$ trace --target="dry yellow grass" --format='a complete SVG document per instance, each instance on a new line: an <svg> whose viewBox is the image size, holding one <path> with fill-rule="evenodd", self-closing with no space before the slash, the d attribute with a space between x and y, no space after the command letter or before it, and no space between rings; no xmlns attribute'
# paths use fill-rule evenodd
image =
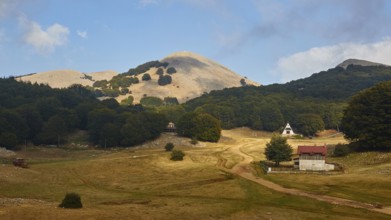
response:
<svg viewBox="0 0 391 220"><path fill-rule="evenodd" d="M169 160L169 154L162 149L166 140L172 140L172 137L165 137L160 141L161 146L152 141L150 147L106 151L86 150L34 149L19 153L28 158L31 165L29 169L16 168L8 164L0 166L0 219L151 219L240 219L244 218L255 219L298 219L319 218L342 219L387 219L388 216L363 210L334 205L306 198L278 193L244 179L223 173L216 165L223 161L228 169L242 159L226 150L230 146L244 143L243 151L257 160L263 157L261 153L271 134L259 133L255 137L253 132L247 129L236 129L222 132L227 138L218 143L205 143L201 146L195 147L175 145L179 149L184 150L186 154L184 161L176 162ZM57 207L67 191L81 194L84 208L78 210L65 210ZM331 180L335 186L344 185L345 178ZM318 176L310 176L310 184L319 184ZM305 140L290 140L296 144ZM319 143L324 140L310 140ZM306 179L305 174L302 179Z"/></svg>

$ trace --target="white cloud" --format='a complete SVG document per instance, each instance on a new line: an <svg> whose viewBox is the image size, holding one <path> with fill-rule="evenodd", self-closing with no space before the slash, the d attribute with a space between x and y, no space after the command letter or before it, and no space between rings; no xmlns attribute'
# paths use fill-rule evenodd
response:
<svg viewBox="0 0 391 220"><path fill-rule="evenodd" d="M38 53L43 54L48 54L53 53L56 47L65 45L67 43L69 34L70 32L68 28L62 25L56 23L50 26L44 31L39 23L32 21L27 20L24 16L20 20L20 24L24 27L25 31L23 38L23 41L27 44L33 47Z"/></svg>
<svg viewBox="0 0 391 220"><path fill-rule="evenodd" d="M317 47L285 57L279 59L276 67L273 72L281 76L281 81L286 82L297 79L307 77L314 73L329 69L334 67L343 61L350 58L360 59L391 65L391 38L386 38L381 41L373 43L364 44L350 43L343 43L335 45L322 47Z"/></svg>
<svg viewBox="0 0 391 220"><path fill-rule="evenodd" d="M81 37L82 38L86 39L88 36L88 35L87 31L79 31L78 29L77 34L77 35Z"/></svg>

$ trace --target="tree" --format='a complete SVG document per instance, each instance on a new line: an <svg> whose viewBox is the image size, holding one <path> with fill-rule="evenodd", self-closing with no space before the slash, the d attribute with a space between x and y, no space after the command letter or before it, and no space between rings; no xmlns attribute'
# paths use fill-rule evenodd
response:
<svg viewBox="0 0 391 220"><path fill-rule="evenodd" d="M165 146L165 150L168 151L172 151L174 147L174 144L172 143L167 143Z"/></svg>
<svg viewBox="0 0 391 220"><path fill-rule="evenodd" d="M146 73L144 75L143 73L142 79L143 81L147 81L151 80L151 78L150 74Z"/></svg>
<svg viewBox="0 0 391 220"><path fill-rule="evenodd" d="M14 133L8 132L2 132L0 136L0 146L4 147L11 150L14 150L16 145L17 145L18 140L16 135Z"/></svg>
<svg viewBox="0 0 391 220"><path fill-rule="evenodd" d="M183 152L179 150L173 150L171 154L171 160L175 161L179 161L183 160L184 155L185 156L184 152Z"/></svg>
<svg viewBox="0 0 391 220"><path fill-rule="evenodd" d="M167 70L168 75L169 74L173 74L177 72L175 68L173 67L169 67Z"/></svg>
<svg viewBox="0 0 391 220"><path fill-rule="evenodd" d="M276 166L279 166L279 163L283 161L289 161L291 160L292 152L293 151L291 147L287 142L287 138L283 137L279 135L273 135L270 141L266 145L265 151L265 155L268 160L274 161Z"/></svg>
<svg viewBox="0 0 391 220"><path fill-rule="evenodd" d="M172 81L172 79L170 75L160 75L158 80L158 84L161 86L163 86L171 83Z"/></svg>
<svg viewBox="0 0 391 220"><path fill-rule="evenodd" d="M205 141L216 142L220 139L221 133L221 128L220 121L210 115L206 113L198 113L190 112L192 113L187 113L182 116L179 121L177 125L177 130L178 134L186 137L195 138L201 141Z"/></svg>
<svg viewBox="0 0 391 220"><path fill-rule="evenodd" d="M143 106L147 106L156 107L161 106L163 104L163 100L157 97L151 96L146 96L148 97L143 97L140 101L140 102Z"/></svg>
<svg viewBox="0 0 391 220"><path fill-rule="evenodd" d="M388 82L381 83L373 87L363 91L354 96L345 110L341 125L342 130L344 133L346 138L361 149L368 150L384 150L391 151L391 81L386 81Z"/></svg>
<svg viewBox="0 0 391 220"><path fill-rule="evenodd" d="M82 204L81 199L79 195L75 193L67 193L63 200L59 206L59 207L64 208L71 208L75 209L78 208L82 208Z"/></svg>
<svg viewBox="0 0 391 220"><path fill-rule="evenodd" d="M298 129L299 133L303 134L305 136L313 136L317 133L316 132L324 130L324 123L320 115L314 114L300 114L297 118L294 128Z"/></svg>
<svg viewBox="0 0 391 220"><path fill-rule="evenodd" d="M162 75L164 74L164 70L162 68L158 68L156 72L156 74L161 76Z"/></svg>
<svg viewBox="0 0 391 220"><path fill-rule="evenodd" d="M42 131L39 133L33 143L38 145L41 144L58 145L65 142L65 137L67 129L66 124L62 117L56 115L52 117L44 124Z"/></svg>

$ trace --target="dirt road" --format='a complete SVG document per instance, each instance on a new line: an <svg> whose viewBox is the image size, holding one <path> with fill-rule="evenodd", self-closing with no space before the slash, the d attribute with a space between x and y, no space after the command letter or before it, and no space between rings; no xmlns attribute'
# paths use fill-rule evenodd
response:
<svg viewBox="0 0 391 220"><path fill-rule="evenodd" d="M366 203L335 197L324 195L320 195L314 194L297 189L286 188L282 186L267 180L254 176L253 171L250 164L253 160L253 158L245 153L240 149L250 144L255 144L253 143L246 143L244 144L237 145L226 149L233 153L240 155L243 158L241 162L237 163L232 169L228 169L218 164L217 166L223 170L230 173L237 175L271 189L280 192L292 195L302 196L312 198L321 201L327 202L332 204L348 206L356 208L361 208L386 214L391 215L391 207L377 208L372 204Z"/></svg>

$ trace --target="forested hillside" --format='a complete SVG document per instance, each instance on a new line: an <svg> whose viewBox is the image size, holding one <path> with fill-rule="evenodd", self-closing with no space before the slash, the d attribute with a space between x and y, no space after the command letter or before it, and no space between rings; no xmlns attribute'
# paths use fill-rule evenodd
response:
<svg viewBox="0 0 391 220"><path fill-rule="evenodd" d="M66 144L68 135L77 130L87 130L90 138L91 143L109 147L112 146L130 146L141 143L147 140L155 138L163 131L167 123L167 120L164 115L150 112L145 112L141 106L120 106L113 98L99 102L92 92L78 84L66 89L52 89L45 85L18 82L12 78L8 79L0 79L0 146L12 149L16 146L30 141L35 144L57 145Z"/></svg>
<svg viewBox="0 0 391 220"><path fill-rule="evenodd" d="M349 98L359 91L365 89L383 81L391 80L391 68L383 66L355 66L351 65L345 69L338 67L329 70L314 74L310 77L294 81L284 84L276 84L258 87L247 87L226 89L219 91L213 91L198 98L189 101L184 105L187 111L196 111L208 113L221 120L223 128L230 128L244 126L248 126L255 129L274 131L281 129L289 121L296 131L306 135L313 135L317 130L321 130L325 128L334 129L338 129L343 113L343 111Z"/></svg>

